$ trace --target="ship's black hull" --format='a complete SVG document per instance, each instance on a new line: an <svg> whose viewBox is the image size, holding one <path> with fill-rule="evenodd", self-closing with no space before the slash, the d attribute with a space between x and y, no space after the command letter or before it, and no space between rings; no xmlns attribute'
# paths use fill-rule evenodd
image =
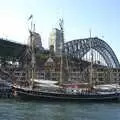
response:
<svg viewBox="0 0 120 120"><path fill-rule="evenodd" d="M83 102L88 101L92 101L90 102L95 101L103 102L106 101L118 101L120 98L120 97L119 93L107 94L85 94L87 93L81 94L73 94L59 93L45 92L28 90L19 89L15 91L17 92L17 94L20 99L27 100L40 100L55 101L79 101Z"/></svg>

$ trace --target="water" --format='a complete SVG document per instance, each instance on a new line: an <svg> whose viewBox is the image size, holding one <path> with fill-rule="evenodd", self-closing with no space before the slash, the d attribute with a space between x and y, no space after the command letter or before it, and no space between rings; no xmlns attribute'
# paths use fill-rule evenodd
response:
<svg viewBox="0 0 120 120"><path fill-rule="evenodd" d="M120 103L71 103L61 102L63 103L57 102L30 102L14 100L2 99L0 101L0 120L120 120Z"/></svg>

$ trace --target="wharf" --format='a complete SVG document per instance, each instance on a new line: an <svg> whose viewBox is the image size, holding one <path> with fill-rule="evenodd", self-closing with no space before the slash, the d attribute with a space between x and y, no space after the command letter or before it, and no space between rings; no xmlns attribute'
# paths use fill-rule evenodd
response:
<svg viewBox="0 0 120 120"><path fill-rule="evenodd" d="M9 82L8 84L8 82L4 80L0 80L0 98L12 98L13 97L13 93L12 86L11 86Z"/></svg>
<svg viewBox="0 0 120 120"><path fill-rule="evenodd" d="M13 94L12 89L8 89L0 88L0 98L12 98L13 96Z"/></svg>

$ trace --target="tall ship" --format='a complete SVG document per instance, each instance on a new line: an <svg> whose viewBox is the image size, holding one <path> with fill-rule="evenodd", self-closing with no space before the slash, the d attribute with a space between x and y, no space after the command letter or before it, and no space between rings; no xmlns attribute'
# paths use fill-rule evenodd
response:
<svg viewBox="0 0 120 120"><path fill-rule="evenodd" d="M21 86L17 85L17 84L13 86L16 94L20 99L27 100L41 100L54 101L52 100L59 101L98 101L102 101L100 102L107 101L118 101L120 98L120 93L119 86L108 84L110 85L94 85L92 81L92 61L90 69L91 69L90 75L90 79L89 83L70 83L64 84L63 81L64 77L63 76L63 69L62 71L63 59L62 57L63 53L63 49L61 53L60 75L60 79L57 81L48 80L40 79L35 79L35 64L36 64L35 60L35 56L34 41L32 38L32 37L34 30L32 30L32 23L31 25L31 29L29 30L30 36L30 43L29 47L31 55L31 68L28 68L29 74L30 72L30 77L26 77L27 81L29 81L29 84L26 86ZM60 24L60 27L62 35L62 39L64 39L63 30L63 22L61 19L59 26ZM63 47L63 45L60 46ZM90 37L91 39L91 34ZM90 43L91 45L91 42Z"/></svg>

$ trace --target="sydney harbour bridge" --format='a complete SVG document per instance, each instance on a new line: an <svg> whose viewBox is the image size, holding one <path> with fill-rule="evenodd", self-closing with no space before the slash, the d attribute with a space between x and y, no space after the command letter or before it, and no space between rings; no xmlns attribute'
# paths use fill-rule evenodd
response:
<svg viewBox="0 0 120 120"><path fill-rule="evenodd" d="M86 59L85 59L85 55L86 57L88 53L89 54L90 49L92 49L97 57L96 58L99 56L97 55L98 53L100 57L101 55L102 60L100 61L96 60L99 62L97 63L104 61L106 66L110 68L120 68L120 65L118 60L114 52L110 46L103 40L99 38L95 37L93 38L88 38L82 39L78 39L67 42L64 44L64 48L65 54L74 58L82 59L89 60L88 58ZM25 49L25 45L24 45L17 43L2 39L0 39L0 58L12 60L14 59L14 61L17 60L19 61L21 59L19 59ZM91 41L91 45L90 43Z"/></svg>
<svg viewBox="0 0 120 120"><path fill-rule="evenodd" d="M120 65L118 60L114 52L110 46L104 41L103 40L96 37L92 38L79 39L73 40L66 43L65 43L64 47L65 45L65 53L70 56L80 59L82 59L90 50L91 48L93 52L94 51L95 54L93 55L95 56L96 53L103 58L101 62L104 61L107 67L110 68L120 68ZM90 43L91 41L91 45ZM86 60L88 60L87 58Z"/></svg>

